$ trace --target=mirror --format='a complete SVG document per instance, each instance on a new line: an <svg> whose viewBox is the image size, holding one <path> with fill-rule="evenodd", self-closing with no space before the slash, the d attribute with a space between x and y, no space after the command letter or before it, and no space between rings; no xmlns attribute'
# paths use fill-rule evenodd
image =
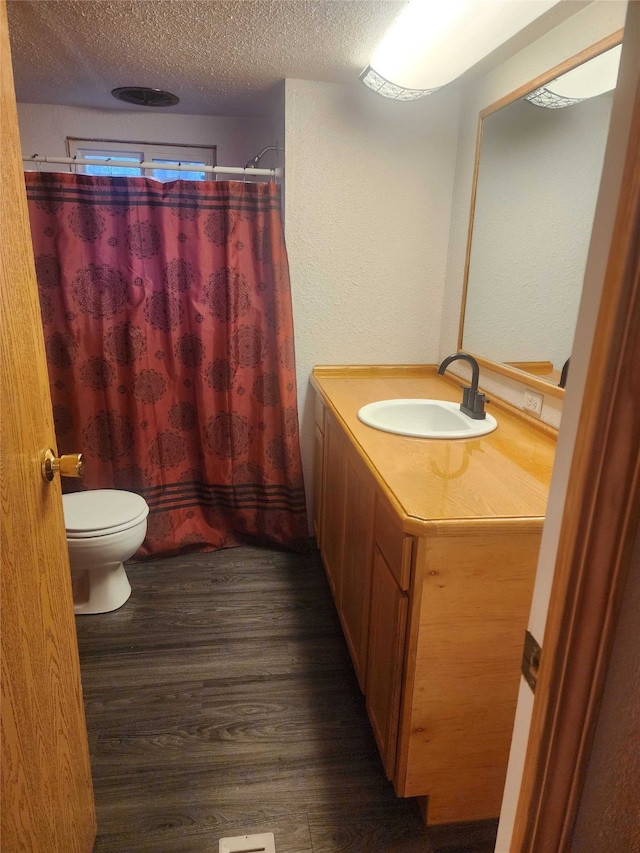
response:
<svg viewBox="0 0 640 853"><path fill-rule="evenodd" d="M475 354L485 365L522 380L522 370L534 386L542 382L545 390L563 396L558 386L564 362L570 357L606 143L614 90L581 100L566 96L570 75L605 57L605 43L609 60L621 50L611 46L622 38L620 32L563 65L561 76L557 69L481 113L460 331L459 349Z"/></svg>

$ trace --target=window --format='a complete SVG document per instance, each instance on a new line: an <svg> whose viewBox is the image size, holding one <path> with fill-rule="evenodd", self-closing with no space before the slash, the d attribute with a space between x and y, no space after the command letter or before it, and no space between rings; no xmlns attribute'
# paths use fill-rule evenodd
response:
<svg viewBox="0 0 640 853"><path fill-rule="evenodd" d="M216 148L187 145L167 145L158 143L132 142L108 140L82 139L67 137L68 156L80 159L96 159L96 165L78 165L78 171L93 175L148 176L160 181L170 181L178 179L200 181L212 179L212 174L200 170L202 166L216 166ZM158 163L157 167L144 169L137 165L143 162ZM172 168L179 164L194 166L193 170L184 171Z"/></svg>

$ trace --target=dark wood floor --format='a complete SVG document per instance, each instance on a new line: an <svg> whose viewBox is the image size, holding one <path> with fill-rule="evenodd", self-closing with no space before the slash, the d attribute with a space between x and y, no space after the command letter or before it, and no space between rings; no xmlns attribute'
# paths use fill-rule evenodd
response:
<svg viewBox="0 0 640 853"><path fill-rule="evenodd" d="M414 801L397 798L383 770L318 555L302 556L244 546L210 554L180 557L129 566L133 595L124 608L111 614L77 617L77 623L98 820L96 852L217 853L220 837L273 831L277 853L441 853L492 853L496 826L492 823L426 830Z"/></svg>

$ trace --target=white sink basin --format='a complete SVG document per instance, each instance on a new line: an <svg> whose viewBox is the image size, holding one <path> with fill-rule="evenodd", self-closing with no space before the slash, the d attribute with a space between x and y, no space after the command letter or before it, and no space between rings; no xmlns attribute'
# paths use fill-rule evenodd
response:
<svg viewBox="0 0 640 853"><path fill-rule="evenodd" d="M380 430L406 436L444 439L473 438L492 432L498 426L495 418L487 414L485 419L474 420L461 412L459 403L430 399L393 399L371 403L361 408L358 413L359 419L367 425Z"/></svg>

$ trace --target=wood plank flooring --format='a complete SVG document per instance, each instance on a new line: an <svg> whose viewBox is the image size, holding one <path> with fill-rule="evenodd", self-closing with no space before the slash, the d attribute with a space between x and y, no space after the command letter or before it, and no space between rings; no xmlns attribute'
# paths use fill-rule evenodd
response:
<svg viewBox="0 0 640 853"><path fill-rule="evenodd" d="M278 853L493 853L496 826L494 822L425 829L415 801L398 799L385 776L318 554L303 556L251 546L131 565L127 568L134 594L124 607L111 614L76 617L98 821L97 853L217 853L220 837L274 831Z"/></svg>

